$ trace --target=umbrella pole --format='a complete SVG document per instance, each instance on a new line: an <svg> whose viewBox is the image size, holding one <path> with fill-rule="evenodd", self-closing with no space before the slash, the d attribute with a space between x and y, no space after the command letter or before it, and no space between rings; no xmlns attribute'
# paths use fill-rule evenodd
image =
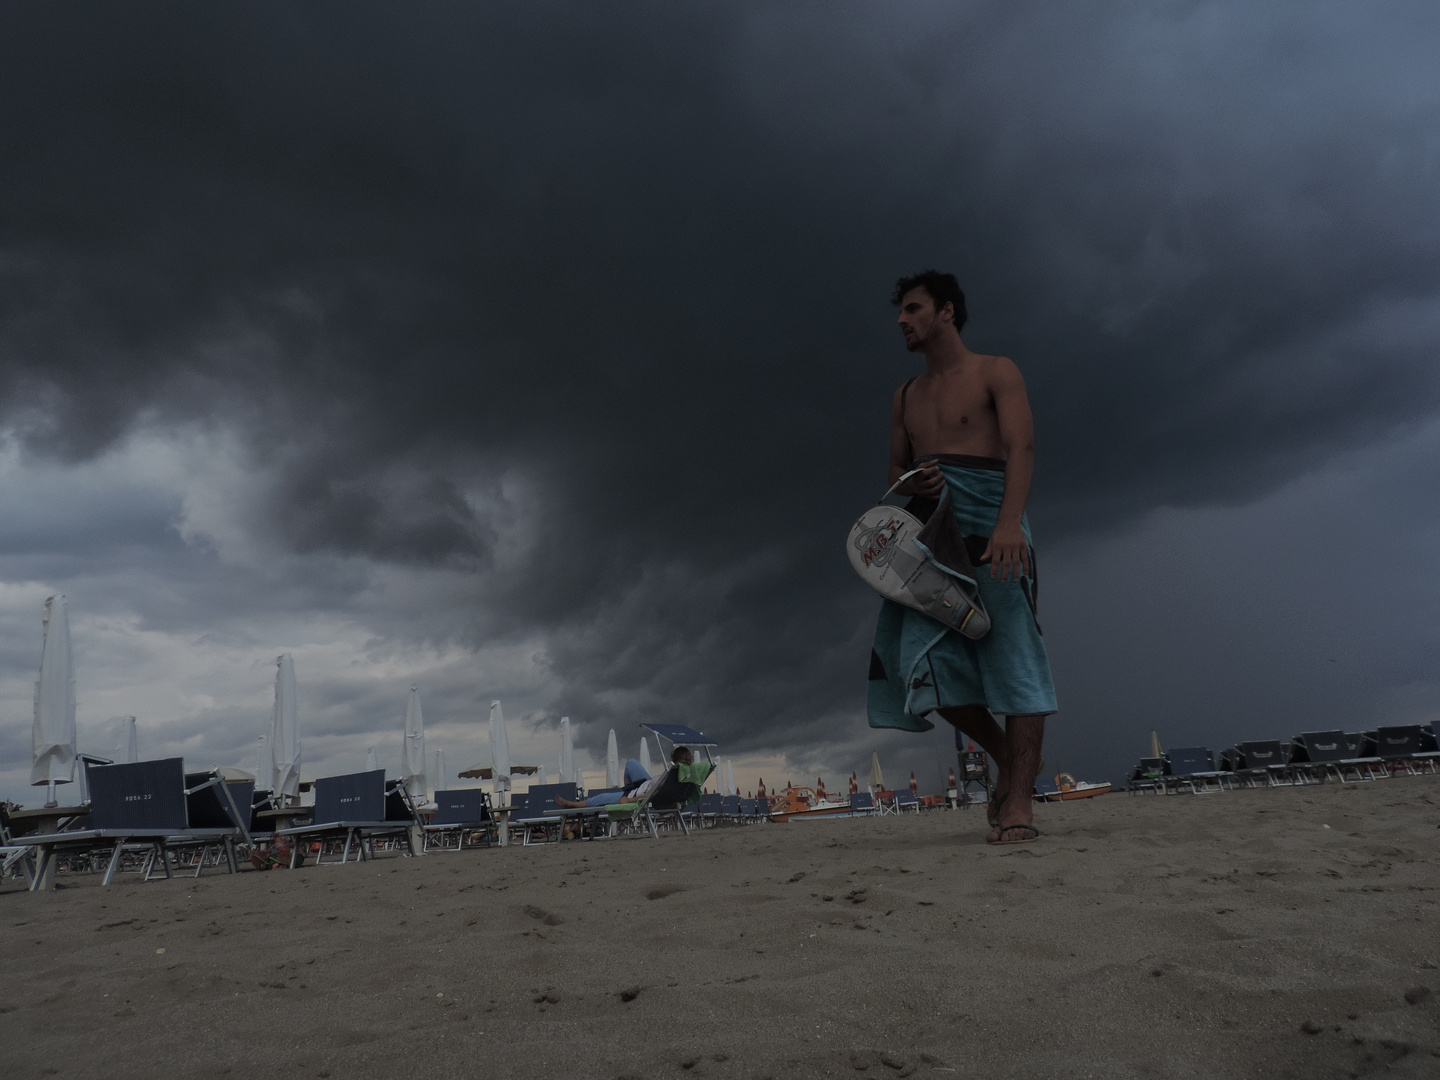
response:
<svg viewBox="0 0 1440 1080"><path fill-rule="evenodd" d="M56 782L52 780L47 783L47 798L46 807L54 807L58 806L58 801L56 793Z"/></svg>
<svg viewBox="0 0 1440 1080"><path fill-rule="evenodd" d="M509 788L509 777L497 778L497 791L501 796L501 807L503 812L499 813L498 836L499 846L504 847L508 846L509 838L509 818L508 807L509 801L506 795Z"/></svg>

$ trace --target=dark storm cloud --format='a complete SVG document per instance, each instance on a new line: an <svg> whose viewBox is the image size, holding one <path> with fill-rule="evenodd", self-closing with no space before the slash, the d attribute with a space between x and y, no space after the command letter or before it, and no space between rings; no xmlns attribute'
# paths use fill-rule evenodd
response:
<svg viewBox="0 0 1440 1080"><path fill-rule="evenodd" d="M254 524L293 551L455 569L474 576L452 601L482 611L472 635L547 630L565 707L597 717L700 716L748 746L796 743L856 707L872 602L847 576L837 538L883 479L887 396L916 366L895 335L885 295L894 276L931 263L956 269L971 294L970 345L1015 356L1028 376L1041 434L1036 516L1050 540L1114 529L1156 505L1239 501L1436 409L1438 321L1436 15L1431 7L1118 3L1103 7L980 5L525 5L409 10L375 7L9 9L0 50L0 89L9 103L0 133L0 341L4 411L30 453L84 460L136 428L218 422L235 427L273 481L258 498ZM542 530L518 568L494 573L510 473L543 492Z"/></svg>

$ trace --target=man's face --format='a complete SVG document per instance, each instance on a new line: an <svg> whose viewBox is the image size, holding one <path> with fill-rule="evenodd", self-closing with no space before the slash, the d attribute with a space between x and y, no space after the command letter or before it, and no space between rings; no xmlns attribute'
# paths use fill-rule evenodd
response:
<svg viewBox="0 0 1440 1080"><path fill-rule="evenodd" d="M945 323L949 321L937 312L933 298L924 287L918 286L906 292L901 302L898 322L910 351L922 351L931 343L937 340L944 329Z"/></svg>

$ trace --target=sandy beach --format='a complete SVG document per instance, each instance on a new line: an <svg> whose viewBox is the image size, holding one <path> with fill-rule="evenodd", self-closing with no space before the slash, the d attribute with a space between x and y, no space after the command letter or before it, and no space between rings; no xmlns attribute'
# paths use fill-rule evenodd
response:
<svg viewBox="0 0 1440 1080"><path fill-rule="evenodd" d="M21 893L12 880L1 897L0 1026L8 1077L385 1077L921 1076L1050 1077L1436 1077L1440 1067L1440 775L1367 783L1165 798L1113 796L1039 809L1040 843L997 848L982 843L979 811L716 829L694 835L381 858L369 863L142 884L132 875L103 890L86 877L51 895Z"/></svg>

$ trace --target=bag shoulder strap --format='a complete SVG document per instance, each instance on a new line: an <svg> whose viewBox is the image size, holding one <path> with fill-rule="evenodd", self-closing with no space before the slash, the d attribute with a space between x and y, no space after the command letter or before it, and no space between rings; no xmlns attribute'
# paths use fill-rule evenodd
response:
<svg viewBox="0 0 1440 1080"><path fill-rule="evenodd" d="M903 384L901 391L901 399L902 427L904 427L904 417L909 389L919 376L912 376L912 377ZM907 444L910 448L910 452L908 456L913 460L913 443L909 440L908 426L906 429Z"/></svg>

